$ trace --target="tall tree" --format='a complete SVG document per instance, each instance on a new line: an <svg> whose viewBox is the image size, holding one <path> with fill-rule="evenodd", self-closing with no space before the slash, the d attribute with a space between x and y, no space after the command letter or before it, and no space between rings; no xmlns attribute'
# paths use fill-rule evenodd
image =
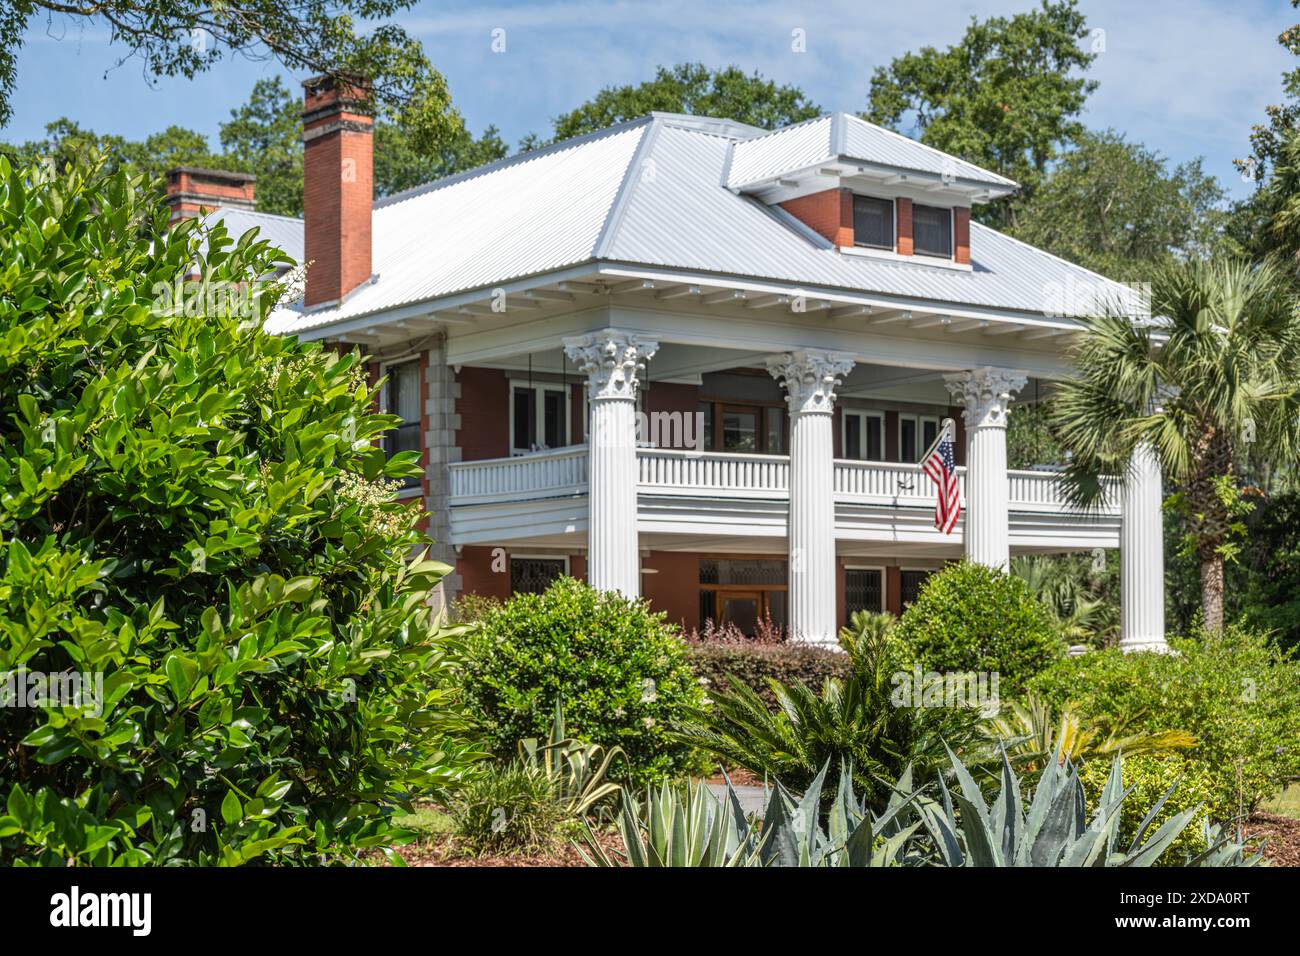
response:
<svg viewBox="0 0 1300 956"><path fill-rule="evenodd" d="M767 129L772 129L818 116L822 110L797 87L777 84L758 73L747 74L735 65L713 70L699 63L686 63L670 67L658 66L654 79L640 84L605 87L592 100L553 120L554 141L569 138L643 116L652 111L674 112L727 118ZM531 137L523 143L525 148L539 144L537 137Z"/></svg>
<svg viewBox="0 0 1300 956"><path fill-rule="evenodd" d="M866 119L899 130L910 119L923 142L961 157L1021 183L1021 197L981 206L976 216L994 226L1019 226L1019 214L1059 152L1080 137L1084 128L1077 118L1096 83L1074 73L1087 68L1097 55L1080 45L1088 36L1085 19L1073 0L1044 0L1038 11L971 22L959 44L940 50L928 46L893 60L888 67L878 67L872 77Z"/></svg>
<svg viewBox="0 0 1300 956"><path fill-rule="evenodd" d="M9 120L12 110L11 97L17 74L17 57L28 22L41 15L104 26L125 58L140 57L149 75L194 77L227 56L237 54L256 59L274 58L291 70L341 77L365 77L374 95L370 106L400 122L421 147L433 147L454 123L446 80L431 64L419 43L394 23L382 23L368 33L357 32L357 21L380 22L410 9L413 0L149 0L8 0L0 14L0 126Z"/></svg>
<svg viewBox="0 0 1300 956"><path fill-rule="evenodd" d="M1124 280L1147 279L1152 265L1174 256L1205 258L1223 246L1223 230L1228 214L1224 204L1227 193L1214 177L1204 172L1199 158L1169 169L1161 156L1111 130L1081 133L1076 146L1060 156L1020 213L1015 237L1112 278Z"/></svg>
<svg viewBox="0 0 1300 956"><path fill-rule="evenodd" d="M1073 456L1065 469L1065 486L1076 503L1091 504L1101 493L1100 473L1124 473L1136 448L1145 443L1155 451L1164 474L1178 489L1171 502L1183 525L1185 545L1199 560L1202 610L1207 628L1217 632L1223 625L1224 563L1237 558L1243 519L1250 509L1240 478L1249 460L1284 467L1300 461L1300 324L1288 274L1271 261L1256 266L1244 260L1174 260L1155 269L1151 285L1151 310L1159 323L1135 323L1128 314L1102 314L1088 320L1086 331L1071 353L1076 376L1060 384L1053 405L1054 431Z"/></svg>
<svg viewBox="0 0 1300 956"><path fill-rule="evenodd" d="M220 126L220 140L224 150L224 165L254 173L257 177L255 194L259 211L286 215L300 215L302 210L303 191L302 100L288 89L279 76L256 82L246 103L231 111L231 118Z"/></svg>

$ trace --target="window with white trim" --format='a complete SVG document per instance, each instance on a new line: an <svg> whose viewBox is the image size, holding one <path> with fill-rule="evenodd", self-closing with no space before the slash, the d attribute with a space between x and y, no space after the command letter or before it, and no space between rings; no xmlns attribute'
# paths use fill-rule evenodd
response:
<svg viewBox="0 0 1300 956"><path fill-rule="evenodd" d="M562 384L511 381L510 419L511 455L522 455L530 452L563 447L569 443L570 408L568 391Z"/></svg>
<svg viewBox="0 0 1300 956"><path fill-rule="evenodd" d="M876 461L884 461L884 414L879 412L845 408L842 414L842 454L845 459Z"/></svg>
<svg viewBox="0 0 1300 956"><path fill-rule="evenodd" d="M939 417L903 414L899 416L899 460L904 463L918 463L939 435L940 421Z"/></svg>
<svg viewBox="0 0 1300 956"><path fill-rule="evenodd" d="M381 442L385 455L390 458L400 452L421 451L420 430L421 421L420 398L420 364L417 359L384 366L382 371L386 378L381 391L380 402L382 411L400 418L402 422L384 432ZM419 476L411 476L404 480L403 488L417 487L420 483Z"/></svg>
<svg viewBox="0 0 1300 956"><path fill-rule="evenodd" d="M953 258L952 242L953 229L952 220L952 210L947 208L913 204L913 250L916 255L930 256L942 258Z"/></svg>

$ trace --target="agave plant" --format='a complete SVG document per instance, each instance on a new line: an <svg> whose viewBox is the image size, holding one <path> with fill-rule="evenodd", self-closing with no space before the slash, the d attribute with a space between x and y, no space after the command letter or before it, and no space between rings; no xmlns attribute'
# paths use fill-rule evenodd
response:
<svg viewBox="0 0 1300 956"><path fill-rule="evenodd" d="M561 704L557 701L548 742L541 746L535 738L528 738L518 743L521 764L530 771L541 773L549 782L557 804L572 818L584 818L594 807L621 790L619 784L605 779L609 768L616 758L627 759L620 747L606 748L601 745L579 741L568 736Z"/></svg>
<svg viewBox="0 0 1300 956"><path fill-rule="evenodd" d="M1124 726L1112 727L1091 722L1069 704L1058 715L1054 715L1050 703L1031 693L1024 702L1015 702L996 717L988 719L981 728L991 744L993 759L1003 750L1017 766L1038 769L1054 758L1058 763L1066 759L1076 764L1091 758L1109 758L1121 753L1132 756L1195 746L1197 738L1181 730L1126 733Z"/></svg>
<svg viewBox="0 0 1300 956"><path fill-rule="evenodd" d="M1146 814L1127 848L1119 845L1121 811L1128 792L1122 783L1122 758L1116 754L1096 811L1088 818L1084 791L1070 759L1048 761L1037 782L1027 813L1023 809L1020 782L1004 752L1000 791L991 805L986 804L980 789L960 759L949 753L959 792L951 794L941 775L939 782L941 803L921 797L913 802L944 866L1143 867L1155 864L1200 810L1193 806L1174 815L1147 837L1148 829L1178 784L1174 784ZM1189 866L1256 865L1261 857L1245 858L1243 847L1214 830L1207 832L1208 848L1185 864Z"/></svg>
<svg viewBox="0 0 1300 956"><path fill-rule="evenodd" d="M643 801L625 796L618 827L625 847L625 864L635 867L718 867L741 866L823 867L841 866L876 867L905 864L904 853L921 824L919 819L904 827L902 821L910 801L910 770L906 772L884 813L875 816L854 796L851 772L842 769L836 795L822 828L821 796L828 765L824 765L806 792L797 800L779 783L768 791L765 807L757 822L748 819L728 778L725 797L719 797L703 782L677 787L667 784L648 791ZM608 855L587 827L583 855L591 866L617 866L620 861Z"/></svg>

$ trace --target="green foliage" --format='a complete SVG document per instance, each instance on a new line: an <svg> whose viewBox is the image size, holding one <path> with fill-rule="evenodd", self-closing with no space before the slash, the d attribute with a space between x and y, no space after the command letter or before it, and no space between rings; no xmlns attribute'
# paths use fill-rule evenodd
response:
<svg viewBox="0 0 1300 956"><path fill-rule="evenodd" d="M455 834L463 847L474 854L544 852L555 847L564 836L566 826L573 825L570 816L555 798L551 782L541 768L513 761L504 765L491 767L485 775L468 781L457 792L450 807L455 825Z"/></svg>
<svg viewBox="0 0 1300 956"><path fill-rule="evenodd" d="M980 206L976 214L991 225L1017 227L1017 213L1030 199L1061 149L1078 139L1084 129L1078 118L1095 83L1074 74L1087 68L1095 58L1084 17L1072 0L1045 0L1039 9L1005 18L972 19L960 43L940 51L930 46L894 59L887 67L878 67L872 75L868 120L897 129L905 119L913 120L921 141L1017 181L1023 188L1020 196Z"/></svg>
<svg viewBox="0 0 1300 956"><path fill-rule="evenodd" d="M985 672L998 674L1001 695L1008 696L1023 685L1025 681L1063 653L1064 647L1048 612L1020 578L975 563L961 562L947 567L928 578L917 599L904 612L895 631L898 640L923 668L946 672Z"/></svg>
<svg viewBox="0 0 1300 956"><path fill-rule="evenodd" d="M83 6L48 0L12 0L0 15L0 127L10 119L17 52L23 44L24 27L35 16L51 15L72 21L74 25L104 27L124 56L138 57L148 75L159 77L179 76L192 79L234 53L257 58L275 57L289 72L345 77L366 77L374 95L370 106L410 131L418 149L434 149L458 123L444 76L434 68L418 42L389 20L407 12L415 0L242 0L238 3L214 3L209 0L158 0L144 5L133 0L111 0ZM371 30L359 33L362 22Z"/></svg>
<svg viewBox="0 0 1300 956"><path fill-rule="evenodd" d="M1173 792L1150 822L1156 829L1176 816L1191 811L1189 823L1174 840L1169 851L1156 865L1176 865L1179 860L1196 856L1209 848L1206 827L1211 823L1208 805L1212 797L1213 781L1207 768L1185 753L1177 752L1139 754L1125 747L1123 753L1124 786L1133 790L1121 809L1119 828L1120 842L1131 842L1135 837L1148 808L1154 806L1166 792L1173 788ZM1093 759L1081 764L1077 773L1089 802L1100 800L1109 774L1109 760Z"/></svg>
<svg viewBox="0 0 1300 956"><path fill-rule="evenodd" d="M665 783L638 802L626 794L618 825L625 849L623 861L609 856L587 827L584 836L590 855L583 853L590 865L646 867L721 867L744 866L811 867L880 867L904 865L904 851L920 824L902 825L910 797L910 772L905 773L882 815L876 816L854 796L851 774L842 770L834 799L825 799L822 790L828 767L824 765L798 800L779 783L771 790L759 821L751 825L729 780L722 800L700 782L675 787ZM825 829L822 825L822 805L829 802Z"/></svg>
<svg viewBox="0 0 1300 956"><path fill-rule="evenodd" d="M850 767L854 782L874 807L883 807L889 793L883 781L897 779L910 764L926 775L946 759L943 741L959 748L977 739L977 711L963 707L921 706L912 693L898 699L900 677L911 680L898 646L885 628L866 626L841 634L855 667L848 679L826 678L819 694L802 683L788 685L769 679L768 687L776 702L774 707L748 687L733 679L729 691L714 691L712 709L696 711L681 735L689 744L719 757L727 766L740 766L760 776L781 780L798 790L810 786L821 768L828 765L837 773Z"/></svg>
<svg viewBox="0 0 1300 956"><path fill-rule="evenodd" d="M1032 693L1023 701L1014 701L996 716L986 721L982 729L994 745L1002 750L1017 767L1040 768L1050 761L1068 759L1077 765L1100 758L1110 759L1121 752L1130 757L1193 747L1197 741L1190 734L1180 730L1126 732L1122 725L1109 725L1104 718L1089 718L1080 713L1075 705L1067 704L1056 713L1047 701Z"/></svg>
<svg viewBox="0 0 1300 956"><path fill-rule="evenodd" d="M1059 385L1051 406L1054 431L1072 454L1063 476L1070 496L1078 504L1095 504L1104 490L1099 475L1125 473L1137 448L1152 447L1165 477L1180 489L1176 505L1201 564L1203 614L1208 628L1220 630L1223 624L1223 571L1241 515L1235 508L1243 466L1251 459L1260 467L1292 468L1300 458L1300 313L1295 310L1290 279L1278 264L1222 259L1177 261L1158 267L1152 273L1150 310L1165 320L1160 325L1137 323L1120 308L1092 318L1069 353L1075 376Z"/></svg>
<svg viewBox="0 0 1300 956"><path fill-rule="evenodd" d="M822 111L797 88L767 80L757 73L745 74L737 65L713 70L699 63L657 67L655 79L641 84L603 88L592 100L554 120L553 142L594 131L656 111L691 114L730 119L768 129L774 129L815 117Z"/></svg>
<svg viewBox="0 0 1300 956"><path fill-rule="evenodd" d="M621 787L605 778L613 762L625 758L620 748L607 749L600 745L581 742L568 736L562 706L557 702L550 735L546 743L542 744L532 737L519 742L520 763L525 768L538 770L549 782L553 798L570 818L584 817L607 798L619 792Z"/></svg>
<svg viewBox="0 0 1300 956"><path fill-rule="evenodd" d="M1062 639L1069 644L1105 644L1117 637L1119 628L1118 559L1103 560L1099 567L1093 555L1027 555L1012 557L1011 572L1023 581L1048 610Z"/></svg>
<svg viewBox="0 0 1300 956"><path fill-rule="evenodd" d="M246 103L231 111L230 119L220 125L220 141L225 154L207 165L250 172L256 175L255 195L258 211L289 216L302 215L303 198L302 97L291 92L279 76L256 81Z"/></svg>
<svg viewBox="0 0 1300 956"><path fill-rule="evenodd" d="M1173 784L1151 804L1128 800L1134 794L1124 784L1122 759L1117 755L1111 764L1092 816L1087 815L1086 793L1073 763L1049 761L1040 774L1026 810L1020 781L1007 759L1003 758L999 792L992 804L986 803L979 787L961 761L952 756L952 764L959 790L952 794L941 776L939 780L941 804L923 797L917 800L917 810L944 866L1013 867L1144 867L1175 860L1165 855L1201 811L1194 805L1176 812L1163 813L1178 784ZM1245 859L1243 848L1216 833L1185 866L1229 866L1258 864L1260 857ZM1129 837L1122 831L1125 810L1136 807L1138 823Z"/></svg>
<svg viewBox="0 0 1300 956"><path fill-rule="evenodd" d="M1226 192L1214 177L1205 173L1199 159L1168 169L1165 159L1113 130L1083 133L1075 137L1075 146L1061 155L1024 210L1015 237L1102 274L1122 281L1146 281L1152 264L1173 257L1204 257L1219 251L1227 214L1224 207Z"/></svg>
<svg viewBox="0 0 1300 956"><path fill-rule="evenodd" d="M1124 654L1116 650L1099 651L1059 662L1033 680L1030 687L1059 708L1073 701L1081 713L1131 730L1157 731L1184 730L1198 739L1188 758L1205 770L1211 783L1210 814L1215 821L1228 823L1273 794L1281 782L1300 773L1300 665L1264 634L1233 625L1216 638L1199 635L1196 639L1170 641L1175 654Z"/></svg>
<svg viewBox="0 0 1300 956"><path fill-rule="evenodd" d="M845 655L834 650L803 644L689 644L688 651L691 667L708 693L729 688L733 679L756 693L769 707L776 703L769 681L787 685L800 683L816 687L829 677L843 679L849 676L852 667Z"/></svg>
<svg viewBox="0 0 1300 956"><path fill-rule="evenodd" d="M1247 520L1249 529L1247 539L1250 544L1241 560L1243 582L1234 590L1231 577L1228 588L1240 598L1243 623L1257 629L1275 632L1281 645L1294 649L1300 646L1300 493L1293 491L1267 498Z"/></svg>
<svg viewBox="0 0 1300 956"><path fill-rule="evenodd" d="M462 691L498 754L512 753L518 740L547 734L556 700L561 702L571 731L577 738L624 750L631 765L631 780L642 785L693 767L691 750L671 736L672 724L703 701L703 693L689 666L685 645L662 613L652 613L644 603L600 591L573 579L563 577L542 594L518 594L501 607L488 610L470 639Z"/></svg>
<svg viewBox="0 0 1300 956"><path fill-rule="evenodd" d="M337 861L401 839L389 819L410 797L453 785L474 753L454 736L462 724L444 689L453 639L431 622L426 595L448 568L420 558L414 512L393 501L392 486L415 467L409 454L387 461L374 442L393 419L372 413L374 398L354 355L341 356L260 331L280 289L262 281L284 257L250 233L235 241L217 229L202 255L192 222L168 230L168 211L137 177L74 167L58 177L38 166L17 170L0 160L0 672L85 673L99 686L79 708L64 700L0 708L1 863L150 864ZM174 290L193 267L203 279L182 291L199 306L180 308Z"/></svg>

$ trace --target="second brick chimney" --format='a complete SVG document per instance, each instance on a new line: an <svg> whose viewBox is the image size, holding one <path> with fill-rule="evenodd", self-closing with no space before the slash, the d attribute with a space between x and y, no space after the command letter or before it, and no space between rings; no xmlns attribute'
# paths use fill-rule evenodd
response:
<svg viewBox="0 0 1300 956"><path fill-rule="evenodd" d="M304 304L307 308L339 302L372 276L373 118L362 111L367 91L361 83L350 84L331 77L316 77L305 82L303 121L304 161L304 259L311 264L307 274Z"/></svg>
<svg viewBox="0 0 1300 956"><path fill-rule="evenodd" d="M174 224L181 219L201 217L218 208L227 207L251 210L255 209L255 176L251 174L187 166L180 166L167 171L166 200L171 209L170 222Z"/></svg>

